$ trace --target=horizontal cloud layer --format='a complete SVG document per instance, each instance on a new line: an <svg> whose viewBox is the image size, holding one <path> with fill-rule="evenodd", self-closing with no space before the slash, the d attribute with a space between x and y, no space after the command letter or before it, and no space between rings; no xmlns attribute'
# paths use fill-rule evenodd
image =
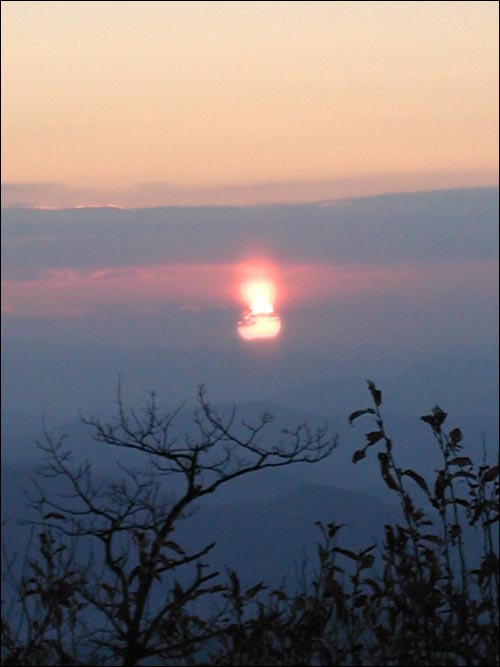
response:
<svg viewBox="0 0 500 667"><path fill-rule="evenodd" d="M52 211L28 210L7 210L3 212L2 274L5 278L33 277L37 272L48 269L91 269L167 263L233 263L255 256L281 262L361 263L374 265L408 262L457 261L464 259L483 259L496 257L498 245L498 188L400 194L340 201L329 204L309 204L284 206L169 208L122 210L108 209L88 209Z"/></svg>

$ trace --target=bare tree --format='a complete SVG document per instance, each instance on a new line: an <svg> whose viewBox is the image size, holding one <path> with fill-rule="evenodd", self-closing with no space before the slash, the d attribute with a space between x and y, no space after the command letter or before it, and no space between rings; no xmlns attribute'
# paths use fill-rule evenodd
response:
<svg viewBox="0 0 500 667"><path fill-rule="evenodd" d="M196 435L177 439L172 432L178 411L160 416L154 392L142 413L126 410L119 391L116 421L107 424L95 418L83 420L103 446L135 451L147 457L147 465L139 469L122 465L123 479L98 482L89 463L75 465L63 438L55 440L47 434L40 446L46 455L34 502L40 513L41 560L30 560L26 566L29 571L16 591L24 604L24 620L15 633L11 624L4 627L4 645L10 647L11 664L87 664L99 655L99 664L137 665L142 661L159 664L192 664L198 648L218 632L216 614L196 614L193 604L202 597L223 589L215 580L218 573L209 569L204 559L215 544L206 544L188 551L173 537L176 526L203 497L213 493L221 486L250 473L297 463L314 463L326 458L336 446L336 438L329 437L325 426L312 431L304 425L292 430L285 429L271 447L266 442L267 428L274 418L265 412L255 424L237 419L236 410L225 418L213 408L200 387L194 419ZM50 480L63 478L67 487L63 493L50 492ZM178 478L173 493L166 482L173 477ZM78 549L69 547L69 540L77 541ZM79 658L73 647L79 641Z"/></svg>
<svg viewBox="0 0 500 667"><path fill-rule="evenodd" d="M120 465L123 479L100 481L88 463L76 465L62 439L55 441L48 436L42 445L47 458L34 502L41 518L31 523L40 545L37 556L29 548L20 573L10 555L3 556L6 579L17 595L2 624L2 665L326 665L474 665L485 667L498 664L498 532L499 466L487 464L485 450L479 466L465 453L460 428L445 429L446 413L437 406L421 418L431 429L442 456L442 464L430 478L399 464L399 449L389 435L382 414L382 392L368 382L373 406L353 412L348 420L370 419L362 448L352 454L356 465L376 451L381 479L402 504L399 519L384 525L384 539L354 552L339 542L343 523L318 523L321 537L313 570L304 562L297 586L288 582L275 590L259 582L246 586L230 568L220 580L206 562L213 544L188 547L175 531L202 498L240 476L262 469L324 459L336 445L323 427L313 433L303 426L276 437L268 432L271 418L267 413L254 423L238 421L235 412L224 418L211 407L200 389L194 421L197 435L176 439L173 427L177 412L160 417L154 394L142 413L126 412L119 397L117 418L111 424L92 419L86 421L100 444L147 457L140 469Z"/></svg>

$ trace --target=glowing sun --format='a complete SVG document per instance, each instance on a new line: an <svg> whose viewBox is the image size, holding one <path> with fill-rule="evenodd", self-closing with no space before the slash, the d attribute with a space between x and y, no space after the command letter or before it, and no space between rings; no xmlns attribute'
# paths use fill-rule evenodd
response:
<svg viewBox="0 0 500 667"><path fill-rule="evenodd" d="M243 300L247 305L238 324L238 332L241 338L247 341L258 339L268 339L277 337L281 329L281 318L274 310L274 304L276 296L276 286L269 278L263 279L253 279L242 283L240 287L240 293Z"/></svg>

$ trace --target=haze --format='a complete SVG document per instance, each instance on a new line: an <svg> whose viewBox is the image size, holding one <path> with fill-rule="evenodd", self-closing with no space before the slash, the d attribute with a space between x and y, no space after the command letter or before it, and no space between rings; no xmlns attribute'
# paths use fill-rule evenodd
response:
<svg viewBox="0 0 500 667"><path fill-rule="evenodd" d="M291 369L300 367L309 354L320 356L299 381L318 381L319 377L339 375L357 377L361 389L367 374L395 375L410 366L436 358L479 358L495 367L498 311L498 269L497 248L498 190L487 188L416 194L401 194L320 204L242 208L171 208L148 210L4 210L2 278L3 334L7 349L4 400L12 407L22 402L36 412L53 412L60 401L52 396L48 384L73 414L85 407L83 383L88 371L80 366L80 354L75 350L70 379L62 362L55 362L40 383L32 383L22 374L9 366L9 349L28 344L45 357L51 346L99 346L111 349L158 348L158 367L140 389L181 386L192 391L198 383L208 381L220 400L260 398L289 383L295 372L286 370L286 380L272 365L287 354ZM274 348L243 345L238 340L236 329L242 311L250 305L244 291L257 274L271 278L275 286L274 305L284 324ZM198 370L192 362L199 350L230 351L247 371L234 374L228 357L209 372L210 354ZM131 366L112 364L106 374L110 403L119 372L128 378ZM172 354L178 370L160 378L156 372ZM261 378L252 366L261 363L266 354L268 366ZM434 395L433 381L446 384L438 374L421 393ZM251 271L260 262L260 274Z"/></svg>

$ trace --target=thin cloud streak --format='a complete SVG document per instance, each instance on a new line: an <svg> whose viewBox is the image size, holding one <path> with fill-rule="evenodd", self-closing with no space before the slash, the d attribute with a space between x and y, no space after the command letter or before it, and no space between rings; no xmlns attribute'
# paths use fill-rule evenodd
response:
<svg viewBox="0 0 500 667"><path fill-rule="evenodd" d="M142 308L154 310L168 304L196 313L206 308L231 307L239 308L242 304L239 281L241 274L241 265L229 263L225 264L176 264L115 267L97 267L91 270L43 270L36 278L2 281L3 317L31 316L36 317L81 317L98 307L119 305L134 312ZM404 299L411 308L458 294L463 298L494 298L498 288L498 261L476 261L437 263L433 265L406 264L368 267L363 265L291 264L276 267L277 281L276 305L278 309L342 302L360 298Z"/></svg>
<svg viewBox="0 0 500 667"><path fill-rule="evenodd" d="M46 209L77 208L135 208L169 206L249 206L267 203L287 203L316 202L397 192L409 192L468 187L498 186L498 172L483 170L454 172L439 171L417 174L380 174L316 180L263 182L237 185L208 185L192 186L169 183L142 183L118 190L73 187L60 183L51 182L1 183L2 208L31 208Z"/></svg>

